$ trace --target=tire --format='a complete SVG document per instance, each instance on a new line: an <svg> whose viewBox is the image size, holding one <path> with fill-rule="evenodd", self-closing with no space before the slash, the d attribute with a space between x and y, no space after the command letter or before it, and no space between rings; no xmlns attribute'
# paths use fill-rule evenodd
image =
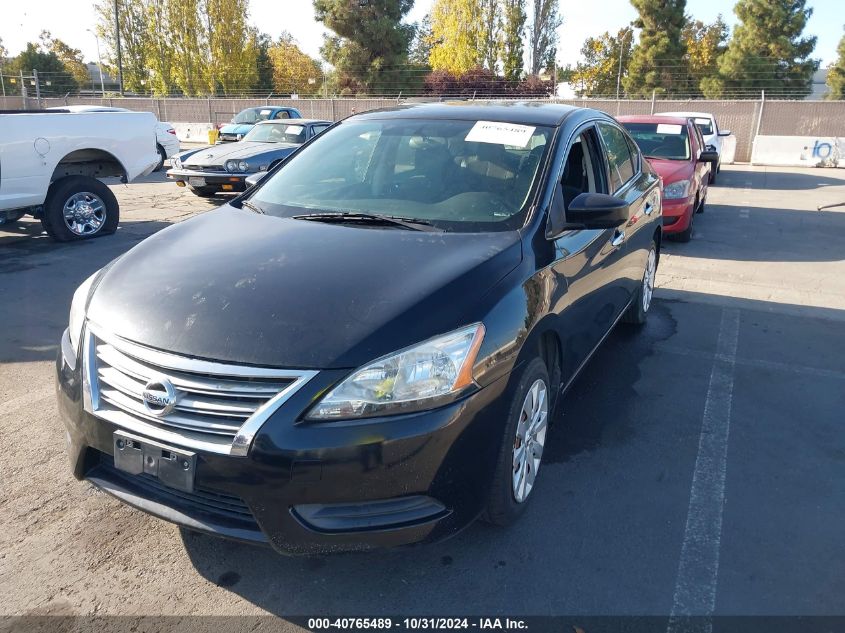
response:
<svg viewBox="0 0 845 633"><path fill-rule="evenodd" d="M51 184L45 201L41 220L42 226L51 238L59 242L80 240L115 233L119 220L119 206L116 198L107 186L95 178L84 176L69 176L56 181ZM70 214L66 220L65 212L66 206Z"/></svg>
<svg viewBox="0 0 845 633"><path fill-rule="evenodd" d="M706 202L706 198L700 202L696 209L695 213L698 214L704 213Z"/></svg>
<svg viewBox="0 0 845 633"><path fill-rule="evenodd" d="M522 370L514 389L505 424L499 454L484 513L481 517L487 522L501 527L511 524L522 514L531 498L530 493L534 488L545 442L550 410L551 392L548 372L546 366L540 358L534 358ZM519 442L523 445L523 455L527 455L525 448L532 445L532 459L520 463L521 471L526 474L524 487L518 485L519 477L514 462L518 460L515 454ZM534 431L522 424L524 415L523 411L530 395L538 404ZM527 443L516 435L518 430L522 431L529 430L535 441ZM518 493L523 497L518 500Z"/></svg>
<svg viewBox="0 0 845 633"><path fill-rule="evenodd" d="M211 198L218 194L218 190L214 188L204 187L189 187L192 193L202 198Z"/></svg>
<svg viewBox="0 0 845 633"><path fill-rule="evenodd" d="M693 230L694 218L697 213L698 203L696 199L696 204L695 208L692 212L690 218L688 226L685 230L679 233L674 234L671 236L673 240L684 243L688 243L691 239Z"/></svg>
<svg viewBox="0 0 845 633"><path fill-rule="evenodd" d="M157 151L159 155L159 161L154 170L155 171L160 171L163 167L165 161L167 157L164 149L161 145L157 145Z"/></svg>
<svg viewBox="0 0 845 633"><path fill-rule="evenodd" d="M656 243L652 241L647 260L642 281L634 299L634 300L622 318L623 322L637 325L641 325L646 322L650 306L652 301L654 284L658 262L658 255Z"/></svg>

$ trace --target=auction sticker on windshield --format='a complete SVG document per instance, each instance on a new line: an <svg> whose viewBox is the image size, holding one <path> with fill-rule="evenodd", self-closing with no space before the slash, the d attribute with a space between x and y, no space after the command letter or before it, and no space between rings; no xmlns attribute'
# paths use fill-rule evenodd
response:
<svg viewBox="0 0 845 633"><path fill-rule="evenodd" d="M656 132L659 134L665 134L680 135L682 132L682 126L677 124L658 124Z"/></svg>
<svg viewBox="0 0 845 633"><path fill-rule="evenodd" d="M486 121L477 121L465 138L465 141L506 145L515 147L526 148L536 128L532 126Z"/></svg>

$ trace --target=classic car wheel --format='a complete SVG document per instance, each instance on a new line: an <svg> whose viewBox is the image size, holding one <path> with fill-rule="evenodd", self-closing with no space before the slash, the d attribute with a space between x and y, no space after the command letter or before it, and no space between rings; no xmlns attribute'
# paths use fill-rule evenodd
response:
<svg viewBox="0 0 845 633"><path fill-rule="evenodd" d="M72 176L58 180L51 185L44 205L42 226L49 236L58 241L72 241L115 232L119 221L119 205L114 195L106 185L94 178L83 176Z"/></svg>
<svg viewBox="0 0 845 633"><path fill-rule="evenodd" d="M548 425L550 395L549 378L546 366L540 358L535 358L525 367L513 392L495 471L484 516L487 522L502 526L513 523L524 510L536 483L536 479L541 463Z"/></svg>
<svg viewBox="0 0 845 633"><path fill-rule="evenodd" d="M204 187L203 188L197 187L190 187L191 192L198 196L203 198L207 198L214 197L218 193L217 189Z"/></svg>

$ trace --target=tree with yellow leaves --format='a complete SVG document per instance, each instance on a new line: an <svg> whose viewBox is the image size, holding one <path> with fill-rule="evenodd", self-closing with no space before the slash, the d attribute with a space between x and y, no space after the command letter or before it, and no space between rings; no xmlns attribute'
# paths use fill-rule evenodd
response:
<svg viewBox="0 0 845 633"><path fill-rule="evenodd" d="M268 54L273 71L273 79L274 91L278 93L294 93L304 95L316 94L319 90L322 83L322 73L319 63L301 50L290 34L284 33L275 44L269 47Z"/></svg>

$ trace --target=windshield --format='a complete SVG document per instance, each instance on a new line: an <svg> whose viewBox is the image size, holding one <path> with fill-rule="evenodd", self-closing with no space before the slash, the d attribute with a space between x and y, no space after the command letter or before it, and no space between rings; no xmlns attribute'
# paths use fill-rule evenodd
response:
<svg viewBox="0 0 845 633"><path fill-rule="evenodd" d="M242 111L235 116L232 123L241 124L251 124L260 121L267 120L271 115L273 111L271 108L251 108Z"/></svg>
<svg viewBox="0 0 845 633"><path fill-rule="evenodd" d="M339 212L366 213L425 220L444 230L463 231L509 230L520 227L552 138L552 128L479 121L404 119L349 121L325 132L290 160L256 192L250 201L267 214L287 217L312 213Z"/></svg>
<svg viewBox="0 0 845 633"><path fill-rule="evenodd" d="M686 125L661 123L635 123L627 122L622 124L639 146L644 155L651 158L655 158L675 160L690 160L690 144Z"/></svg>
<svg viewBox="0 0 845 633"><path fill-rule="evenodd" d="M267 123L254 126L244 137L243 141L252 141L276 143L286 143L301 144L305 142L306 138L306 130L304 125L273 123Z"/></svg>

